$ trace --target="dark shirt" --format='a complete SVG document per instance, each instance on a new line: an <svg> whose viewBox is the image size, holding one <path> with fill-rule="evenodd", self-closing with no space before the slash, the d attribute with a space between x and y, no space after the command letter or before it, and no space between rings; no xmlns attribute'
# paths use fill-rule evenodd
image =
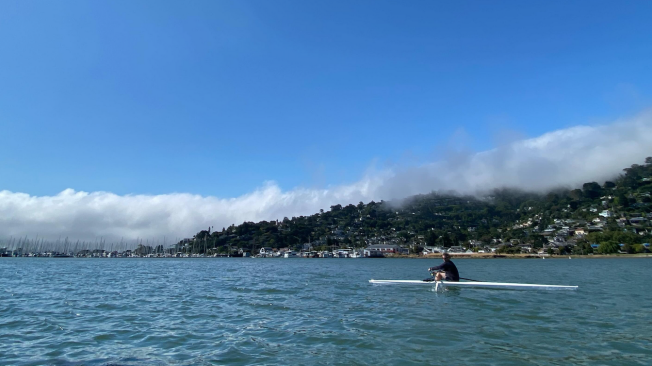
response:
<svg viewBox="0 0 652 366"><path fill-rule="evenodd" d="M455 281L459 281L459 273L455 265L452 261L448 260L447 259L444 263L438 266L429 268L432 271L444 271L446 275L446 279L448 280Z"/></svg>

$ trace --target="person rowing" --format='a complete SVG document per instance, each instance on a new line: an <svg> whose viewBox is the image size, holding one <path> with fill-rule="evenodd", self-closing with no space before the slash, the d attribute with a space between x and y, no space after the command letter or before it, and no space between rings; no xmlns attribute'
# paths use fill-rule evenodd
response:
<svg viewBox="0 0 652 366"><path fill-rule="evenodd" d="M454 263L450 259L450 254L446 252L442 252L442 258L445 262L440 265L427 269L431 272L437 272L434 279L429 279L429 281L443 281L441 280L458 282L460 279L458 270Z"/></svg>

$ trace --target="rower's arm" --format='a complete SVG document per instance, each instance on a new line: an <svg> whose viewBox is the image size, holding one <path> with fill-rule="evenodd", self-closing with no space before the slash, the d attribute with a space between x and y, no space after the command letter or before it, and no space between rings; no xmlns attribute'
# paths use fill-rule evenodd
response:
<svg viewBox="0 0 652 366"><path fill-rule="evenodd" d="M432 267L429 268L430 271L434 271L443 270L445 264L443 264L438 266Z"/></svg>

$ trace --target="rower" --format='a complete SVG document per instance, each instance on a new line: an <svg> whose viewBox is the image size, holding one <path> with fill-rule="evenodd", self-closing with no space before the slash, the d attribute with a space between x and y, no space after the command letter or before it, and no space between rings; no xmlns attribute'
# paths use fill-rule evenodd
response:
<svg viewBox="0 0 652 366"><path fill-rule="evenodd" d="M434 279L436 281L443 281L441 280L458 282L460 278L459 273L454 263L450 259L450 254L446 252L442 252L442 259L445 261L441 265L429 268L429 272L437 272Z"/></svg>

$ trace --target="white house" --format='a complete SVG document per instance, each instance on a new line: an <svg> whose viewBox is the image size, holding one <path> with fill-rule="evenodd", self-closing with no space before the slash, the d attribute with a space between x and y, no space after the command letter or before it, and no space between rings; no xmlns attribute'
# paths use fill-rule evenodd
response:
<svg viewBox="0 0 652 366"><path fill-rule="evenodd" d="M434 253L439 253L443 251L443 248L439 247L431 246L425 246L423 252L424 255Z"/></svg>
<svg viewBox="0 0 652 366"><path fill-rule="evenodd" d="M259 254L266 256L271 256L273 253L273 248L269 247L264 247L260 248Z"/></svg>

